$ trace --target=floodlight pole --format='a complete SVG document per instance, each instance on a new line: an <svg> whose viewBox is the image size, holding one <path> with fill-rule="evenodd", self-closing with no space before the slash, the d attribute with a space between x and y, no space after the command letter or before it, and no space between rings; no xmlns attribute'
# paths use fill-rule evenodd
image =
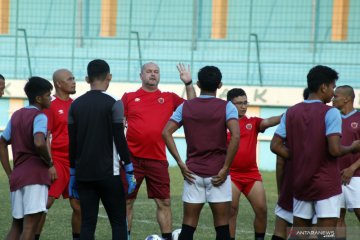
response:
<svg viewBox="0 0 360 240"><path fill-rule="evenodd" d="M317 42L318 40L319 21L319 12L320 8L319 5L319 0L312 0L312 64L315 65L316 61Z"/></svg>
<svg viewBox="0 0 360 240"><path fill-rule="evenodd" d="M194 67L194 51L198 50L197 49L197 39L198 21L198 0L193 0L193 6L192 29L192 33L191 50L191 68L193 71Z"/></svg>
<svg viewBox="0 0 360 240"><path fill-rule="evenodd" d="M128 58L127 75L127 81L131 80L130 79L130 67L131 51L132 32L132 16L133 6L133 2L134 1L130 0L130 4L129 23L128 42Z"/></svg>
<svg viewBox="0 0 360 240"><path fill-rule="evenodd" d="M16 31L15 36L16 39L15 44L15 55L14 72L15 70L14 74L14 77L17 78L17 66L18 50L18 31ZM19 21L19 0L17 0L16 3L16 19L15 21L16 29L18 29Z"/></svg>
<svg viewBox="0 0 360 240"><path fill-rule="evenodd" d="M247 55L247 67L246 76L247 85L249 85L249 81L250 67L250 55L251 39L252 27L252 23L253 5L253 0L250 1L249 19L249 29L248 38Z"/></svg>

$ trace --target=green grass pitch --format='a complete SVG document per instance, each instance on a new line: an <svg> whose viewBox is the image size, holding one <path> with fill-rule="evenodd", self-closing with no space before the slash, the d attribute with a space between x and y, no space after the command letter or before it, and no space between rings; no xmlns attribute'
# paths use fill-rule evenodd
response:
<svg viewBox="0 0 360 240"><path fill-rule="evenodd" d="M134 220L132 230L132 240L143 240L147 235L154 234L160 234L159 228L156 219L154 201L147 199L146 191L143 185L134 206ZM41 238L42 240L65 239L71 239L71 226L70 221L71 213L71 209L68 201L60 199L56 201L48 214L46 223ZM182 203L181 199L183 182L180 171L177 167L170 168L172 201L173 221L173 229L181 228L182 219ZM0 174L0 240L4 238L11 224L11 219L9 193L9 187L7 179L4 172L1 167ZM275 172L262 172L264 184L266 190L268 209L268 223L266 239L270 239L274 228L274 209L277 198L275 176ZM242 195L237 226L237 239L254 239L254 236L252 224L254 215L251 207L245 198ZM211 211L207 204L202 211L200 220L195 235L194 239L201 240L208 240L215 239L215 232L213 226ZM99 215L96 232L96 239L103 240L111 239L111 231L104 207L100 206ZM353 213L347 213L347 225L353 227L360 228L359 223Z"/></svg>

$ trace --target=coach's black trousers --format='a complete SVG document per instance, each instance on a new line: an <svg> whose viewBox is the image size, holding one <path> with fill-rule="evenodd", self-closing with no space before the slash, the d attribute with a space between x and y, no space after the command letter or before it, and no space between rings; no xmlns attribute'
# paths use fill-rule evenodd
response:
<svg viewBox="0 0 360 240"><path fill-rule="evenodd" d="M126 215L126 201L122 181L119 175L109 177L103 180L95 181L77 181L80 200L81 212L81 227L80 240L93 240L95 237L95 232L99 208L99 201L101 201L107 213L112 229L112 239L115 240L124 239L124 240L128 239Z"/></svg>

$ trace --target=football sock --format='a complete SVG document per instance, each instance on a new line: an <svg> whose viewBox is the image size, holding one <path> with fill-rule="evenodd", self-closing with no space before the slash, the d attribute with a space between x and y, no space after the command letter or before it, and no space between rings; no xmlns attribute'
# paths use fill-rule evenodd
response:
<svg viewBox="0 0 360 240"><path fill-rule="evenodd" d="M72 233L73 239L74 240L80 240L80 234L78 233Z"/></svg>
<svg viewBox="0 0 360 240"><path fill-rule="evenodd" d="M193 238L194 233L196 228L188 225L182 224L182 229L178 239L181 240L192 240Z"/></svg>
<svg viewBox="0 0 360 240"><path fill-rule="evenodd" d="M273 234L271 240L286 240L284 238L274 235Z"/></svg>
<svg viewBox="0 0 360 240"><path fill-rule="evenodd" d="M35 234L35 238L33 239L38 240L40 239L40 234Z"/></svg>
<svg viewBox="0 0 360 240"><path fill-rule="evenodd" d="M162 233L162 238L165 240L172 240L172 233Z"/></svg>
<svg viewBox="0 0 360 240"><path fill-rule="evenodd" d="M255 232L255 240L264 240L265 234L266 233L259 233Z"/></svg>
<svg viewBox="0 0 360 240"><path fill-rule="evenodd" d="M215 227L216 233L216 240L230 240L230 238L229 225L223 225L221 226Z"/></svg>

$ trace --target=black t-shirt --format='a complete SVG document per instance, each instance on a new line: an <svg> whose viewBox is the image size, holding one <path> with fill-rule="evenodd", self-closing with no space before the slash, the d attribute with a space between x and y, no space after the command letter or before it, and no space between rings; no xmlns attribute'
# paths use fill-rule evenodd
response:
<svg viewBox="0 0 360 240"><path fill-rule="evenodd" d="M76 179L82 181L89 181L100 180L115 175L119 175L119 167L120 169L118 151L123 161L128 162L128 150L123 129L123 105L121 100L117 100L113 97L102 91L98 90L91 90L86 93L75 100L70 107L68 119L69 129L69 147L70 163L71 167L76 169Z"/></svg>

